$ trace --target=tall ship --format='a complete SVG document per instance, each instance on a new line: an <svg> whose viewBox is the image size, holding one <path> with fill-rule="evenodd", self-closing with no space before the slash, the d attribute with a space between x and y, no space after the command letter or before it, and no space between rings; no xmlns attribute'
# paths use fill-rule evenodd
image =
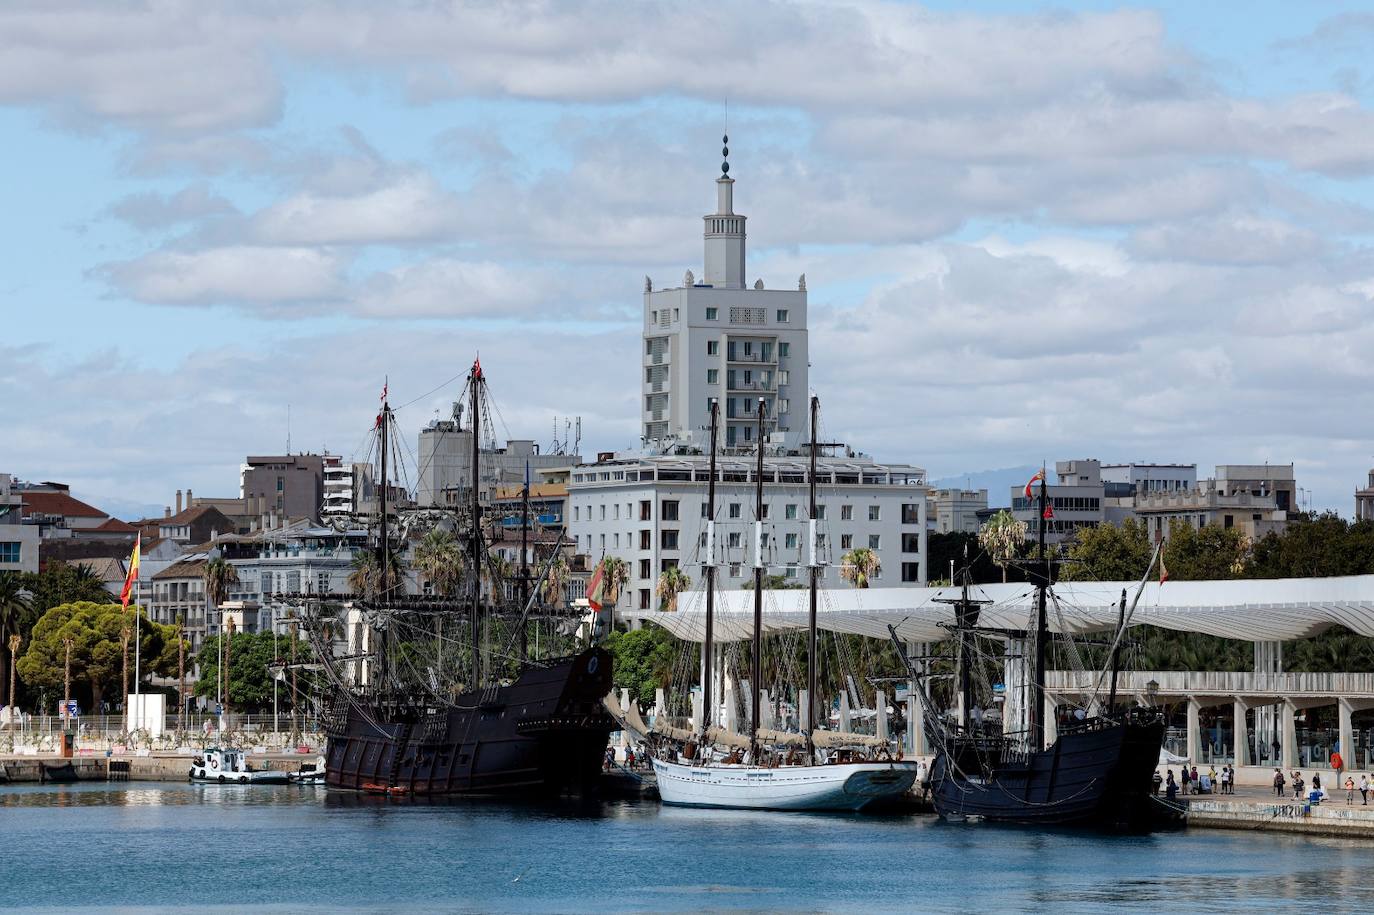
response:
<svg viewBox="0 0 1374 915"><path fill-rule="evenodd" d="M960 597L942 600L955 610L949 628L955 638L958 703L954 717L941 716L922 689L917 694L926 705L926 734L936 751L929 777L934 808L945 819L1142 831L1174 818L1174 812L1154 796L1153 778L1164 737L1165 720L1159 709L1117 705L1117 680L1122 644L1130 619L1123 590L1118 624L1106 655L1110 663L1098 674L1098 686L1111 679L1106 701L1083 715L1056 722L1055 736L1047 741L1045 671L1052 638L1047 620L1047 601L1052 589L1052 565L1045 548L1045 521L1052 517L1043 470L1038 476L1040 517L1034 624L1030 632L979 628L981 601L970 596L970 573L964 569ZM996 640L1014 639L1032 646L1029 730L1009 733L992 727L975 715L972 684L980 659L977 644L980 635ZM914 679L932 676L932 666L908 658Z"/></svg>
<svg viewBox="0 0 1374 915"><path fill-rule="evenodd" d="M710 452L704 561L705 631L702 644L701 713L690 730L654 722L659 737L653 764L660 796L665 804L697 807L821 811L858 811L899 797L912 788L917 774L917 762L895 758L886 740L872 735L821 730L813 726L817 719L817 588L816 473L818 400L810 401L809 539L810 543L806 711L803 726L796 733L761 726L763 602L763 426L766 400L758 399L757 469L755 475L754 612L750 643L750 723L744 735L712 724L714 670L715 502L718 402L713 400L710 409Z"/></svg>
<svg viewBox="0 0 1374 915"><path fill-rule="evenodd" d="M326 735L325 780L327 786L396 796L487 795L541 796L594 791L613 722L601 700L611 689L612 659L602 647L577 647L568 619L547 628L543 656L529 644L530 625L537 618L559 622L539 596L559 592L561 536L536 573L529 565L529 478L524 483L519 573L490 549L480 499L480 449L486 383L479 360L474 361L467 382L472 440L471 477L464 503L455 509L394 511L389 470L399 462L393 414L384 389L372 436L380 466L376 547L355 561L354 593L344 606L347 652L335 652L338 619L316 611L306 624L330 685L321 722ZM414 557L435 593L404 596L399 552L422 532ZM512 590L518 597L512 606L503 597Z"/></svg>

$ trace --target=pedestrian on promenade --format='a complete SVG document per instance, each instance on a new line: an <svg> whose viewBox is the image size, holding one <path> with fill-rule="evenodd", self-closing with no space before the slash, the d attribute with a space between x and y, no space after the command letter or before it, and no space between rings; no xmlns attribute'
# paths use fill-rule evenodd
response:
<svg viewBox="0 0 1374 915"><path fill-rule="evenodd" d="M1285 778L1280 768L1276 767L1273 781L1273 785L1276 796L1283 797L1285 786Z"/></svg>
<svg viewBox="0 0 1374 915"><path fill-rule="evenodd" d="M1294 782L1293 780L1295 794L1294 795L1295 799L1302 799L1304 788L1304 781L1299 771L1294 771Z"/></svg>
<svg viewBox="0 0 1374 915"><path fill-rule="evenodd" d="M1353 777L1347 776L1344 787L1345 787L1347 795L1347 806L1352 806L1355 789L1355 784Z"/></svg>
<svg viewBox="0 0 1374 915"><path fill-rule="evenodd" d="M1176 783L1173 769L1167 770L1166 789L1166 799L1173 800L1177 797L1178 791L1178 784Z"/></svg>
<svg viewBox="0 0 1374 915"><path fill-rule="evenodd" d="M1186 796L1190 793L1190 782L1191 780L1188 765L1181 766L1181 782L1182 794Z"/></svg>
<svg viewBox="0 0 1374 915"><path fill-rule="evenodd" d="M1321 792L1322 788L1320 777L1319 773L1314 773L1312 780L1312 790L1319 792Z"/></svg>
<svg viewBox="0 0 1374 915"><path fill-rule="evenodd" d="M1190 778L1192 785L1192 789L1194 794L1200 793L1200 783L1199 774L1196 765L1191 767Z"/></svg>
<svg viewBox="0 0 1374 915"><path fill-rule="evenodd" d="M1159 795L1161 786L1163 783L1163 779L1157 770L1153 774L1152 779L1155 797Z"/></svg>
<svg viewBox="0 0 1374 915"><path fill-rule="evenodd" d="M1367 774L1362 774L1359 785L1359 789L1362 797L1362 805L1367 805L1369 788L1369 780Z"/></svg>
<svg viewBox="0 0 1374 915"><path fill-rule="evenodd" d="M1220 792L1223 796L1229 793L1228 789L1231 781L1231 770L1229 765L1224 765L1220 775Z"/></svg>

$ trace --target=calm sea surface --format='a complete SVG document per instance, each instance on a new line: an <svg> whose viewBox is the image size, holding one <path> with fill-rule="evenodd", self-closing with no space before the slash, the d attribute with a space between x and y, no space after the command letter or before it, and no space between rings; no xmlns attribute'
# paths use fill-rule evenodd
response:
<svg viewBox="0 0 1374 915"><path fill-rule="evenodd" d="M89 907L158 910L252 910L676 912L810 910L856 911L1096 911L1115 906L1145 911L1369 911L1374 902L1374 844L1204 830L1123 839L938 822L932 818L749 814L672 809L645 802L544 809L492 804L391 802L292 786L235 787L132 784L0 788L0 906L68 910Z"/></svg>

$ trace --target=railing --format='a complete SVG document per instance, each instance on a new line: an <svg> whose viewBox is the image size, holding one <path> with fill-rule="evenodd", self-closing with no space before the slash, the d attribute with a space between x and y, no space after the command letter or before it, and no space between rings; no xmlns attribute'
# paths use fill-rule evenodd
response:
<svg viewBox="0 0 1374 915"><path fill-rule="evenodd" d="M1152 691L1162 695L1268 695L1285 696L1298 695L1341 696L1362 695L1374 697L1374 673L1344 672L1319 673L1305 672L1266 673L1207 671L1124 671L1118 677L1118 691L1124 693L1144 693ZM1099 673L1095 671L1082 672L1054 670L1046 672L1046 689L1061 691L1079 691L1092 689L1097 683ZM1109 687L1103 677L1102 689Z"/></svg>
<svg viewBox="0 0 1374 915"><path fill-rule="evenodd" d="M323 746L323 734L319 719L314 714L297 716L294 729L290 713L270 714L236 714L230 713L221 724L219 716L198 713L186 716L184 730L178 730L177 716L172 714L165 717L163 734L155 737L144 731L127 732L123 715L87 715L72 720L78 754L134 752L141 749L167 751L187 746L200 747L224 742L277 750L290 750L302 745L318 748ZM39 753L60 751L60 735L67 729L68 721L57 716L25 716L15 727L0 727L0 751L15 752L25 747Z"/></svg>

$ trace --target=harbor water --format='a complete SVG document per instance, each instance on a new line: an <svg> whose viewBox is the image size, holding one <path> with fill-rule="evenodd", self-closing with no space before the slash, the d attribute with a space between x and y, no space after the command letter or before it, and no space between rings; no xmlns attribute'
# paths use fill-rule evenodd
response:
<svg viewBox="0 0 1374 915"><path fill-rule="evenodd" d="M941 823L924 816L879 817L725 812L666 808L647 801L539 807L489 803L393 801L292 786L251 787L133 783L0 787L0 906L49 911L115 907L126 910L385 911L634 912L744 911L1098 911L1111 906L1150 912L1368 910L1374 902L1374 847L1364 842L1262 833L1193 830L1133 838Z"/></svg>

